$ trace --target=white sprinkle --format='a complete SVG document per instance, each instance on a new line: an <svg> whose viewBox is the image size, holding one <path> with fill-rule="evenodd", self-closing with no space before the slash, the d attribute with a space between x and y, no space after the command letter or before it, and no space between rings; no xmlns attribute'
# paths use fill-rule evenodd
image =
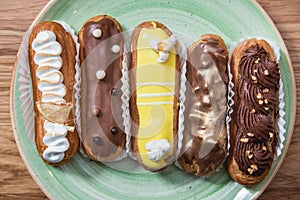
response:
<svg viewBox="0 0 300 200"><path fill-rule="evenodd" d="M119 53L120 49L120 46L118 45L113 45L111 49L112 52L115 53Z"/></svg>
<svg viewBox="0 0 300 200"><path fill-rule="evenodd" d="M96 75L97 79L101 80L105 78L106 74L105 71L101 70L98 70L96 73Z"/></svg>
<svg viewBox="0 0 300 200"><path fill-rule="evenodd" d="M102 32L101 29L95 29L92 33L95 38L100 38L102 36Z"/></svg>

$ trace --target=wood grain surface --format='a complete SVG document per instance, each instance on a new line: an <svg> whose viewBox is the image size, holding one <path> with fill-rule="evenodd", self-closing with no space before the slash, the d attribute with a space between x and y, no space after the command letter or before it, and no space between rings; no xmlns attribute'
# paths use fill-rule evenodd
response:
<svg viewBox="0 0 300 200"><path fill-rule="evenodd" d="M23 162L18 152L11 127L9 101L11 76L18 49L23 35L37 15L46 4L48 0L14 0L8 1L4 0L0 0L0 131L0 199L47 199L47 198L32 179ZM298 96L297 101L297 114L294 132L286 157L281 167L272 182L259 199L273 199L274 197L278 199L300 199L300 0L257 0L263 7L273 20L280 32L288 49L292 62L295 74L297 92Z"/></svg>

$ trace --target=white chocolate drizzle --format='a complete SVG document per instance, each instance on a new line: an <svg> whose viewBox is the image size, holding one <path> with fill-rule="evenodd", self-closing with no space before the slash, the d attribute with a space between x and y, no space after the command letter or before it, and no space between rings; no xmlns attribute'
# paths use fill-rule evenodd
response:
<svg viewBox="0 0 300 200"><path fill-rule="evenodd" d="M60 56L62 52L62 47L60 43L56 41L56 35L51 31L43 31L38 33L36 37L32 43L32 48L35 52L34 61L38 66L36 71L36 75L39 79L38 84L38 88L42 93L41 103L53 103L59 105L65 105L66 103L64 97L67 91L65 86L63 83L64 78L62 73L60 72L63 62ZM48 146L43 153L43 158L51 163L57 163L63 160L64 156L64 152L68 149L70 144L66 137L68 131L67 127L63 124L53 123L45 120L44 124L44 128L46 133L43 138L43 143Z"/></svg>
<svg viewBox="0 0 300 200"><path fill-rule="evenodd" d="M149 152L147 153L148 157L151 161L157 162L157 161L161 160L166 153L171 150L171 145L168 140L164 139L159 139L161 140L152 140L147 143L146 143L145 147Z"/></svg>

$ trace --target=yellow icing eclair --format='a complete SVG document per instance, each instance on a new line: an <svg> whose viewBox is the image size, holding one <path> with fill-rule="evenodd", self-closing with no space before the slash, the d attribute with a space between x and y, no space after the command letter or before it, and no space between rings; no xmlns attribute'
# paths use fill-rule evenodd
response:
<svg viewBox="0 0 300 200"><path fill-rule="evenodd" d="M178 43L175 37L167 27L159 22L150 21L148 22L143 22L134 29L131 40L132 55L130 81L132 95L130 101L130 106L131 116L133 120L132 130L133 138L133 150L139 162L146 170L153 171L158 171L166 167L175 161L175 155L177 148L178 111L179 107L178 102L180 66L179 61L179 57L177 53L178 47Z"/></svg>

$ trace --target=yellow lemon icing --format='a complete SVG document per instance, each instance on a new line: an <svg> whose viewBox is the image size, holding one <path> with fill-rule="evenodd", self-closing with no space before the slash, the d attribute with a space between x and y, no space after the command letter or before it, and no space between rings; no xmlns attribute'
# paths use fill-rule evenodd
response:
<svg viewBox="0 0 300 200"><path fill-rule="evenodd" d="M163 63L157 63L158 52L151 48L150 43L156 40L160 41L169 38L169 35L159 28L158 29L154 23L154 28L143 28L140 32L137 43L137 55L136 88L137 100L136 98L138 113L139 113L140 123L137 143L142 163L148 168L155 169L159 169L168 165L165 159L166 158L172 155L173 149L173 115L174 117L173 107L175 88L176 58L175 50L174 46L169 53L169 57L167 61ZM161 141L159 140L167 141L171 147L163 154L162 158L155 160L149 158L149 145L156 144L151 141ZM148 150L145 148L147 143ZM161 149L164 147L159 147L157 148Z"/></svg>

